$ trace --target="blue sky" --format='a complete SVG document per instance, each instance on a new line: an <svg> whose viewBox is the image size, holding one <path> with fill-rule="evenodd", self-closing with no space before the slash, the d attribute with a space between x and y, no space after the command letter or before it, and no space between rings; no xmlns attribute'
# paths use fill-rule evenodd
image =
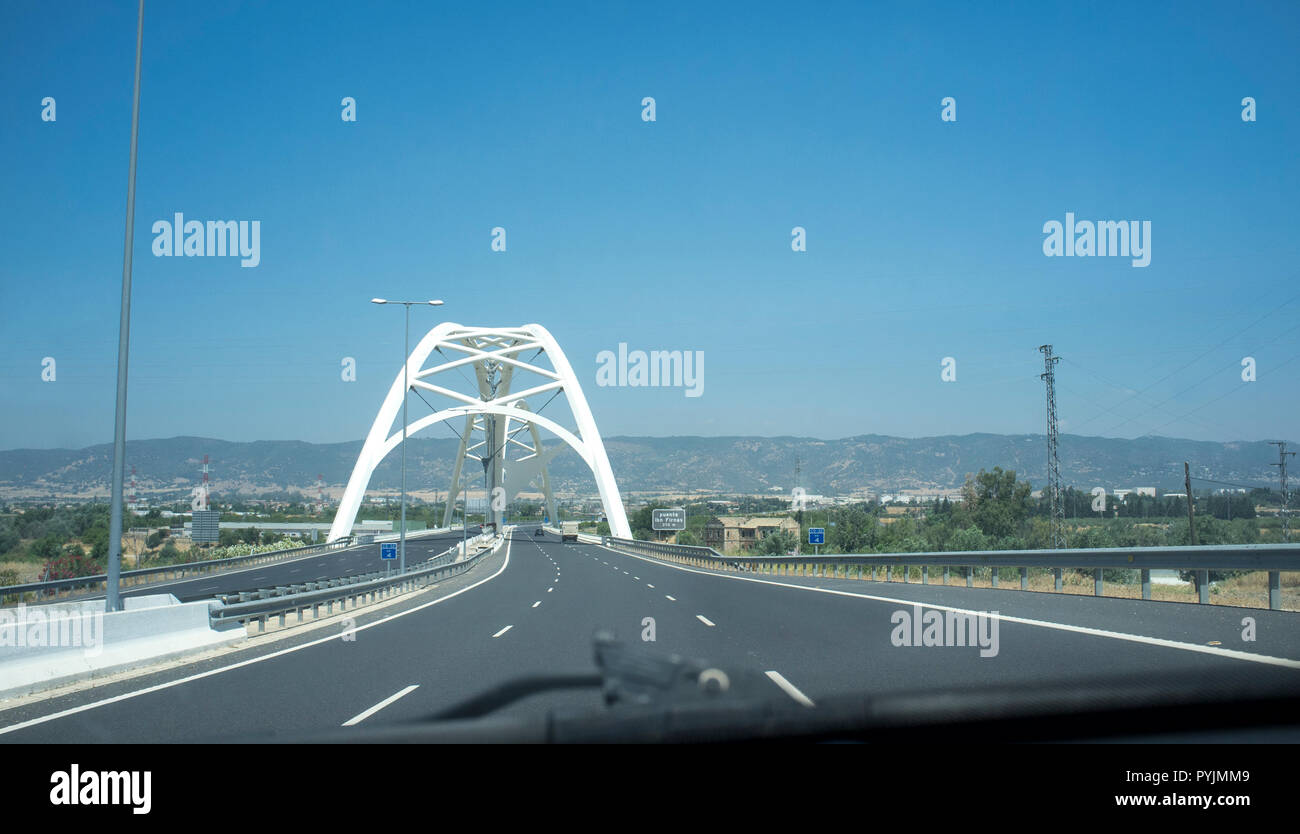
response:
<svg viewBox="0 0 1300 834"><path fill-rule="evenodd" d="M604 434L906 435L1043 431L1042 342L1056 346L1062 430L1095 435L1294 440L1300 393L1300 288L1295 206L1300 132L1300 8L1293 4L825 4L535 4L212 3L147 5L137 195L128 439L200 434L225 439L360 440L402 360L401 311L369 305L369 297L445 299L446 307L413 313L413 325L543 323L567 350ZM0 149L7 166L0 220L0 448L76 446L111 440L136 4L8 2L0 14ZM151 223L177 212L191 219L260 220L261 265L243 269L236 258L153 257ZM1042 225L1069 212L1082 220L1150 220L1152 263L1135 269L1126 258L1045 258ZM704 351L705 394L689 399L681 389L596 387L597 353L628 347ZM791 227L807 229L807 252L791 251ZM358 381L340 380L342 357L356 357ZM507 252L490 250L492 227L507 229ZM940 121L943 97L957 99L957 122ZM357 122L341 121L342 97L357 99ZM957 381L941 382L942 358L957 359ZM1256 358L1257 381L1241 382L1243 356ZM1240 119L1244 96L1257 99L1257 122ZM641 121L642 97L656 98L656 122ZM57 121L41 121L43 97L56 98ZM45 356L57 360L57 381L40 379Z"/></svg>

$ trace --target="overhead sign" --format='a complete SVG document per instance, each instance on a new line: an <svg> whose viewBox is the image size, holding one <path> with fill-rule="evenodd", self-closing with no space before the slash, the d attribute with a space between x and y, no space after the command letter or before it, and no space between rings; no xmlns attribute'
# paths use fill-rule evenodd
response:
<svg viewBox="0 0 1300 834"><path fill-rule="evenodd" d="M388 560L397 558L398 547L397 543L381 543L381 559Z"/></svg>
<svg viewBox="0 0 1300 834"><path fill-rule="evenodd" d="M819 545L825 543L825 528L809 528L808 535L808 544Z"/></svg>
<svg viewBox="0 0 1300 834"><path fill-rule="evenodd" d="M652 529L656 531L680 531L686 529L686 512L683 508L652 509Z"/></svg>

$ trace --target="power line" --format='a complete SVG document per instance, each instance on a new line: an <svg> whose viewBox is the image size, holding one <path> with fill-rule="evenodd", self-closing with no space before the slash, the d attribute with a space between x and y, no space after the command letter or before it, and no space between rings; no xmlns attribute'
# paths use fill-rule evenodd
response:
<svg viewBox="0 0 1300 834"><path fill-rule="evenodd" d="M1126 403L1172 377L1178 373L1194 364L1240 335L1248 331L1264 320L1300 297L1299 292L1271 309L1253 322L1174 370L1136 392L1129 397L1115 404L1117 407ZM1096 418L1094 416L1080 424L1076 430Z"/></svg>
<svg viewBox="0 0 1300 834"><path fill-rule="evenodd" d="M1208 401L1185 413L1145 433L1147 435L1152 435L1156 432L1183 419L1212 404L1229 396L1247 386L1254 383L1243 381L1225 393ZM1281 368L1286 366L1300 358L1300 353L1277 365L1273 369Z"/></svg>
<svg viewBox="0 0 1300 834"><path fill-rule="evenodd" d="M1249 485L1249 483L1233 483L1230 481L1218 481L1212 478L1197 478L1196 475L1192 475L1192 481L1202 481L1206 483L1218 483L1219 486L1230 486L1241 487L1245 490L1265 490L1269 487L1262 487L1259 485Z"/></svg>
<svg viewBox="0 0 1300 834"><path fill-rule="evenodd" d="M1108 434L1128 423L1133 422L1140 417L1157 410L1182 395L1230 369L1236 369L1238 360L1234 360L1226 365L1216 369L1208 375L1197 382L1179 391L1137 416L1126 419L1109 430ZM1269 344L1299 328L1300 323L1264 344Z"/></svg>
<svg viewBox="0 0 1300 834"><path fill-rule="evenodd" d="M1063 361L1106 384L1136 397L1137 393L1128 387L1108 379L1075 361L1063 359ZM1215 428L1219 430L1225 430L1226 425L1215 421L1205 422L1197 421L1205 428ZM1094 402L1092 404L1103 412L1110 413L1117 417L1123 417L1123 415L1114 409ZM1078 427L1071 427L1077 433L1078 429L1102 415L1098 413L1080 423Z"/></svg>

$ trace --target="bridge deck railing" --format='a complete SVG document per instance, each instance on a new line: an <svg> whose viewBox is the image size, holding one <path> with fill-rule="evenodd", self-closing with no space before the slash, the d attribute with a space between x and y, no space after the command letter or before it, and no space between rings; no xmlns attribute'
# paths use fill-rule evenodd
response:
<svg viewBox="0 0 1300 834"><path fill-rule="evenodd" d="M237 622L243 626L255 621L263 632L270 617L278 617L278 626L284 626L287 615L296 613L298 622L302 622L305 610L312 610L314 619L320 616L320 608L324 606L326 616L333 615L336 603L342 612L404 592L424 588L433 582L468 571L485 554L492 551L503 538L481 535L469 540L471 546L484 547L472 555L460 558L461 542L401 574L376 571L356 576L301 583L217 596L208 612L212 627Z"/></svg>
<svg viewBox="0 0 1300 834"><path fill-rule="evenodd" d="M778 556L724 555L711 548L605 537L602 542L607 546L703 568L749 572L769 575L854 578L875 580L880 569L891 582L893 567L902 567L905 583L911 566L921 566L921 584L929 584L929 566L942 566L945 586L953 568L962 569L967 587L973 587L974 568L990 568L992 587L998 588L1000 568L1019 569L1020 589L1028 590L1028 568L1045 568L1054 570L1054 591L1061 592L1063 569L1092 569L1095 596L1103 596L1103 571L1108 569L1137 570L1140 574L1142 600L1151 600L1151 571L1165 569L1194 572L1199 604L1209 604L1210 571L1268 571L1269 609L1281 610L1280 572L1300 571L1300 544L1289 544L1035 550L922 552L909 553Z"/></svg>

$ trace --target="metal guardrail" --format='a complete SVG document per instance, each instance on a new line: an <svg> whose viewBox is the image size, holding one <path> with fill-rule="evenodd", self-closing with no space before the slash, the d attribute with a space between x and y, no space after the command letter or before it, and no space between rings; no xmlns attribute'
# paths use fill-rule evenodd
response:
<svg viewBox="0 0 1300 834"><path fill-rule="evenodd" d="M1169 569L1195 571L1199 604L1209 604L1209 570L1268 571L1269 609L1281 610L1280 572L1300 571L1300 544L1034 550L923 552L914 553L781 556L723 555L711 548L605 537L602 544L700 567L773 575L863 578L868 567L873 582L880 567L885 570L886 581L892 581L892 567L901 565L905 583L909 566L920 565L922 584L929 584L928 566L943 566L943 584L948 584L951 567L963 568L967 587L973 586L973 568L990 568L992 587L999 588L999 568L1019 568L1020 590L1028 590L1028 567L1054 569L1054 591L1062 591L1062 569L1092 569L1095 596L1103 596L1103 569L1139 570L1143 600L1151 599L1151 569Z"/></svg>
<svg viewBox="0 0 1300 834"><path fill-rule="evenodd" d="M146 585L149 578L158 577L160 581L170 581L234 567L243 567L281 560L292 556L341 550L355 545L351 537L324 544L312 545L233 557L142 568L122 572L120 576L123 587ZM14 594L19 598L13 602L25 602L27 594L34 594L36 603L106 592L107 575L96 575L0 587L0 600L6 600Z"/></svg>
<svg viewBox="0 0 1300 834"><path fill-rule="evenodd" d="M244 627L251 621L259 622L259 631L264 631L268 617L278 616L278 626L284 626L287 614L296 613L298 622L302 622L304 610L311 609L315 620L322 606L326 606L326 616L333 615L336 602L343 612L366 602L374 602L394 594L425 587L436 580L468 571L484 554L495 551L504 537L478 536L471 544L489 544L486 548L459 561L453 561L452 557L460 552L461 542L403 574L386 575L377 571L360 576L294 584L216 597L209 613L210 624L215 628L220 624L237 621Z"/></svg>

